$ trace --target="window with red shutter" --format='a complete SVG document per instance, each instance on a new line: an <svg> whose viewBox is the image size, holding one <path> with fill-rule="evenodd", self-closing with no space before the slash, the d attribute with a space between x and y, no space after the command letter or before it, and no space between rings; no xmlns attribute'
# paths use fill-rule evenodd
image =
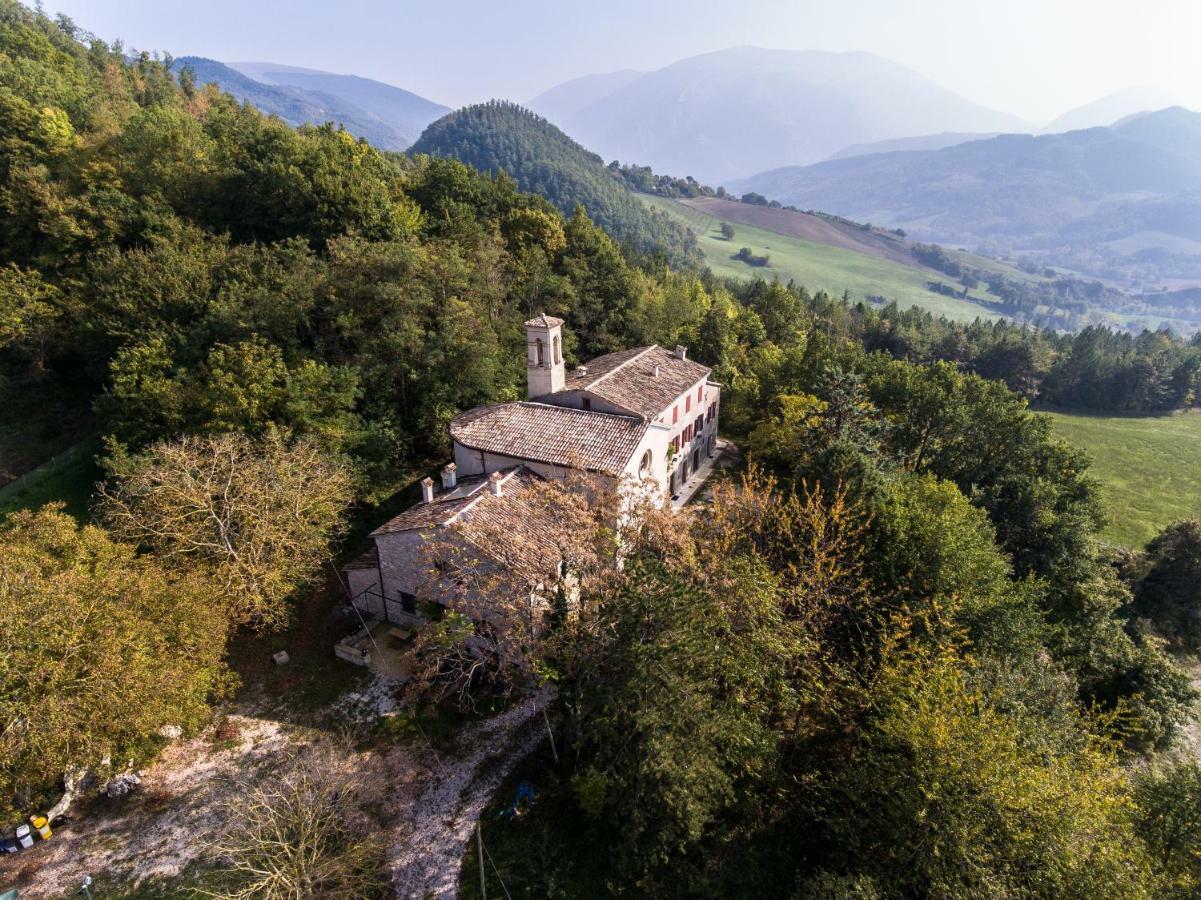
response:
<svg viewBox="0 0 1201 900"><path fill-rule="evenodd" d="M678 406L674 406L672 414L672 423L675 424L678 422Z"/></svg>
<svg viewBox="0 0 1201 900"><path fill-rule="evenodd" d="M703 401L703 385L698 386L698 393L697 395L698 403Z"/></svg>
<svg viewBox="0 0 1201 900"><path fill-rule="evenodd" d="M687 396L685 400L685 413L690 412L691 406L691 396Z"/></svg>

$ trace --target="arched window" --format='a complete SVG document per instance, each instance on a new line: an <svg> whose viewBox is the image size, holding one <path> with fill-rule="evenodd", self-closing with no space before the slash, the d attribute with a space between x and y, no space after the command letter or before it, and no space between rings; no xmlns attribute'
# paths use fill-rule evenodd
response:
<svg viewBox="0 0 1201 900"><path fill-rule="evenodd" d="M535 365L540 366L544 366L544 345L541 338L535 338Z"/></svg>
<svg viewBox="0 0 1201 900"><path fill-rule="evenodd" d="M560 344L560 337L556 336L553 339L553 360L554 364L558 364L562 363L561 349Z"/></svg>
<svg viewBox="0 0 1201 900"><path fill-rule="evenodd" d="M644 453L640 462L639 471L639 475L644 478L650 475L652 463L652 451L648 448Z"/></svg>

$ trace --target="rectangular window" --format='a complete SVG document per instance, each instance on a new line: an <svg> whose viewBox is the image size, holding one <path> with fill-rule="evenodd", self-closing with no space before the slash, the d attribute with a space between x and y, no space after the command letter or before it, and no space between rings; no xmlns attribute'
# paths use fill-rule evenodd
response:
<svg viewBox="0 0 1201 900"><path fill-rule="evenodd" d="M703 430L704 426L704 417L700 415L696 420L694 424L694 432L699 434Z"/></svg>
<svg viewBox="0 0 1201 900"><path fill-rule="evenodd" d="M691 408L691 397L689 394L685 401L685 413L690 412Z"/></svg>
<svg viewBox="0 0 1201 900"><path fill-rule="evenodd" d="M703 401L703 384L698 387L697 399L699 403Z"/></svg>
<svg viewBox="0 0 1201 900"><path fill-rule="evenodd" d="M676 424L678 421L678 406L674 406L672 413L672 424Z"/></svg>

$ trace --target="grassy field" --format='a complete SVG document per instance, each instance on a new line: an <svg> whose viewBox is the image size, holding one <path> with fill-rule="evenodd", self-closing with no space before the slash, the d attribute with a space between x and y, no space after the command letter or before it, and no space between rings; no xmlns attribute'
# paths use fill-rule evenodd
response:
<svg viewBox="0 0 1201 900"><path fill-rule="evenodd" d="M719 231L721 219L665 198L639 195L644 202L673 216L693 230L709 267L718 275L745 278L755 277L793 279L811 291L824 290L837 296L848 290L854 300L863 300L870 296L883 296L902 307L919 306L939 315L961 321L996 317L986 307L969 301L934 293L925 286L934 276L929 272L865 254L812 242L740 223L732 223L737 231L732 241L723 240ZM749 247L755 255L768 255L771 263L765 267L752 266L733 258L741 247Z"/></svg>
<svg viewBox="0 0 1201 900"><path fill-rule="evenodd" d="M1114 543L1130 547L1140 547L1165 525L1185 517L1201 517L1201 410L1172 416L1152 417L1121 417L1050 413L1057 434L1069 442L1088 451L1094 457L1093 472L1104 485L1106 503L1111 520L1103 536Z"/></svg>
<svg viewBox="0 0 1201 900"><path fill-rule="evenodd" d="M13 482L0 487L0 519L18 509L35 509L49 502L60 501L66 503L66 511L81 521L87 521L94 486L103 476L95 458L101 449L99 438L90 438L79 443Z"/></svg>

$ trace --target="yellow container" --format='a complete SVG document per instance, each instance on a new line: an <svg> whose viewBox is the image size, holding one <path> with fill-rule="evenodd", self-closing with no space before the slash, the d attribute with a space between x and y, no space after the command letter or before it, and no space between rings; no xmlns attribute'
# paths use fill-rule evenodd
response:
<svg viewBox="0 0 1201 900"><path fill-rule="evenodd" d="M38 833L42 840L47 840L51 838L53 833L46 816L30 816L30 823L35 831Z"/></svg>

